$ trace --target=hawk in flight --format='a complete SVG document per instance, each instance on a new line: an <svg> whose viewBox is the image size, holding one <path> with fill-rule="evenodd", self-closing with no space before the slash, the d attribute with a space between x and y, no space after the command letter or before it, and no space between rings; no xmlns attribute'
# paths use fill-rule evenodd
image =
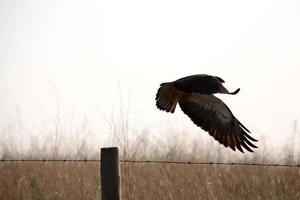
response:
<svg viewBox="0 0 300 200"><path fill-rule="evenodd" d="M236 118L224 102L212 94L218 93L229 94L233 95L238 93L240 89L235 90L234 92L230 92L223 86L224 80L219 77L202 74L197 75L193 75L182 78L172 82L161 83L156 96L156 105L158 109L168 112L174 113L177 103L178 103L184 113L198 126L209 133L213 138L226 147L229 147L233 150L237 149L242 152L244 152L243 148L250 152L254 152L251 148L258 148L252 143L258 141L249 135L250 131Z"/></svg>

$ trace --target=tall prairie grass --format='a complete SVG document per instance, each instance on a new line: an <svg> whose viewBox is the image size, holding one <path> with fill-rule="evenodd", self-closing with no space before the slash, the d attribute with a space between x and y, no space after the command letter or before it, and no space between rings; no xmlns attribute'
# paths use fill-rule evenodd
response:
<svg viewBox="0 0 300 200"><path fill-rule="evenodd" d="M267 148L268 142L260 137L259 148L254 154L234 152L221 146L212 140L202 140L203 134L189 135L188 131L169 128L162 130L158 137L154 137L150 128L140 129L133 128L122 111L118 117L109 121L108 137L100 141L96 133L89 129L84 122L81 128L70 133L63 128L63 122L57 122L56 127L40 137L23 136L22 149L15 137L21 129L14 127L3 129L1 133L0 152L1 159L98 159L100 147L105 146L119 146L121 158L131 160L152 160L216 162L280 163L285 164L298 164L300 160L299 150L297 149L299 137L297 133L297 126L296 122L290 138L286 144L279 149ZM196 165L136 163L121 163L122 195L123 199L149 200L162 199L179 200L190 199L300 199L300 168L280 167L234 166ZM100 199L100 183L99 162L64 162L56 163L46 162L0 162L0 199Z"/></svg>

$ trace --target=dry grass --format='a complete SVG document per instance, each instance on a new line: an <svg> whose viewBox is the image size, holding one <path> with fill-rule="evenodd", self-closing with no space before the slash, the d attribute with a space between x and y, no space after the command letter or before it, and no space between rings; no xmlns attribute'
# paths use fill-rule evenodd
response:
<svg viewBox="0 0 300 200"><path fill-rule="evenodd" d="M233 166L208 166L186 165L176 165L172 164L164 165L159 164L143 165L138 164L134 165L130 164L130 169L129 178L123 176L123 185L129 185L123 189L124 199L131 199L200 199L300 199L300 172L298 169L278 168L266 168Z"/></svg>
<svg viewBox="0 0 300 200"><path fill-rule="evenodd" d="M121 163L122 197L127 200L152 200L161 199L165 200L222 199L300 199L300 168L282 167L234 166L197 165L133 163ZM281 149L277 147L271 151L266 149L267 145L260 139L260 148L255 154L247 155L229 151L215 143L201 141L203 135L193 139L189 138L188 133L177 130L166 130L173 135L161 134L159 141L151 138L151 131L143 130L137 133L130 126L123 113L121 113L121 119L110 122L110 139L105 143L109 146L115 145L120 147L122 159L194 161L202 162L207 161L265 163L299 163L300 155L297 145L298 138L295 129L288 145ZM100 179L99 162L63 162L59 163L41 162L0 162L0 199L10 200L17 199L49 200L68 199L100 199ZM97 159L99 144L94 149L91 144L93 133L85 128L75 133L78 137L70 139L63 137L62 128L55 125L55 129L49 132L49 136L53 136L43 142L31 140L29 149L24 153L17 143L9 143L16 141L7 136L18 136L17 130L15 134L11 129L1 131L4 140L0 143L2 149L0 159L23 159L64 158L77 159L90 158ZM275 149L281 153L273 153ZM84 139L90 138L91 142Z"/></svg>
<svg viewBox="0 0 300 200"><path fill-rule="evenodd" d="M0 184L0 199L95 199L99 194L99 165L91 163L47 163L43 162L39 163L34 162L19 163L0 163L0 177L1 175Z"/></svg>
<svg viewBox="0 0 300 200"><path fill-rule="evenodd" d="M168 164L152 164L130 163L122 163L121 167L122 175L122 193L123 199L149 200L160 199L176 199L180 200L189 199L292 199L300 199L300 169L296 168L276 167L236 166L216 166L194 165ZM44 162L40 163L32 162L25 163L17 162L0 163L0 199L99 199L100 180L99 163L50 163Z"/></svg>
<svg viewBox="0 0 300 200"><path fill-rule="evenodd" d="M141 199L149 200L164 199L176 200L193 199L265 199L300 199L300 168L284 167L234 166L196 165L145 163L121 163L122 186L122 198L128 200ZM0 162L0 199L37 199L41 200L74 199L100 199L100 180L99 163L94 162ZM150 160L201 161L240 162L258 163L262 162L299 163L299 154L291 151L287 148L279 154L272 154L264 150L258 151L254 154L244 154L232 152L208 142L200 144L198 140L193 144L174 138L166 138L162 141L152 141L143 133L138 136L129 140L122 136L126 142L121 141L118 146L120 146L122 159ZM35 148L33 153L24 156L11 152L4 152L4 159L25 158L53 158L51 148L46 148L46 152ZM75 145L80 147L75 155L61 154L54 158L92 158L97 159L97 152L89 150L82 145ZM124 134L129 130L120 129ZM114 133L116 137L123 133ZM84 140L82 144L89 144ZM62 152L58 148L56 152ZM276 160L275 156L281 159Z"/></svg>

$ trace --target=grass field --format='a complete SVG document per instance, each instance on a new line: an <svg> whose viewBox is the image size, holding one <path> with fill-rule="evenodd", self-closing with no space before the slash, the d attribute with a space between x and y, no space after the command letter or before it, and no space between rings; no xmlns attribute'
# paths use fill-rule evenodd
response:
<svg viewBox="0 0 300 200"><path fill-rule="evenodd" d="M192 199L276 199L280 200L285 199L300 199L300 168L276 167L238 166L218 166L196 165L168 164L152 164L130 163L121 163L122 179L122 195L123 199L134 199L138 200L171 199L177 200ZM99 199L100 181L99 163L51 163L43 162L39 163L33 162L6 162L0 164L0 199Z"/></svg>
<svg viewBox="0 0 300 200"><path fill-rule="evenodd" d="M123 200L156 200L160 199L164 200L223 199L263 199L281 200L286 199L300 199L300 168L292 167L278 167L203 165L165 164L157 163L121 163L121 187ZM300 153L297 145L298 137L295 130L292 135L292 140L281 148L265 149L271 145L265 143L261 138L255 153L244 154L225 149L212 140L208 141L201 140L205 137L198 133L196 138L191 139L186 132L176 132L168 130L172 135L161 134L159 141L147 137L152 134L148 132L132 133L126 123L118 123L120 127L114 125L111 133L111 137L108 146L113 145L119 146L122 159L176 161L214 162L278 163L283 164L298 164L300 160ZM0 199L10 200L31 199L35 200L100 199L100 162L0 162ZM83 138L92 138L92 134L87 137L84 131L78 134L84 137L73 140L62 137L59 132L49 132L54 136L43 143L30 143L32 147L23 154L17 149L18 145L10 143L13 139L2 140L2 159L41 159L48 158L95 159L99 159L98 144L94 150L89 144L91 143ZM8 131L9 135L17 135ZM137 136L131 139L129 135Z"/></svg>
<svg viewBox="0 0 300 200"><path fill-rule="evenodd" d="M229 165L195 165L164 163L133 163L121 162L121 187L123 199L134 200L143 199L147 200L166 199L170 200L209 199L279 199L300 199L300 168L292 167L235 166ZM56 199L100 199L100 162L0 162L0 199L40 199ZM166 147L165 151L150 145L148 146L136 140L137 143L127 145L133 148L128 148L125 155L124 148L121 153L122 159L137 160L146 160L201 161L232 162L263 163L272 163L275 157L265 152L264 157L261 152L246 155L240 153L223 151L224 149L216 148L213 153L208 151L210 144L204 145L200 148L193 147L193 152L185 152L179 143L169 141L169 146L157 145L157 147ZM298 162L295 158L291 161L287 153L281 156L281 163L287 163L294 164ZM36 154L29 157L39 159ZM99 158L94 155L94 159Z"/></svg>

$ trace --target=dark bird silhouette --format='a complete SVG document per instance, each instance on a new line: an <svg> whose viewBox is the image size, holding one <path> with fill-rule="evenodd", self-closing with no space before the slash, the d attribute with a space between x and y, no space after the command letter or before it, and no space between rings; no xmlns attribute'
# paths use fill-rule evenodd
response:
<svg viewBox="0 0 300 200"><path fill-rule="evenodd" d="M161 84L156 95L156 105L158 109L168 112L174 113L177 103L178 103L184 113L198 126L210 134L213 138L226 147L229 147L233 150L237 149L243 153L243 148L250 152L254 152L251 148L258 148L252 142L258 141L250 136L250 132L233 114L224 102L212 94L219 93L235 95L241 90L239 88L233 92L229 92L223 85L225 81L219 77L202 74L185 77L172 82L167 82Z"/></svg>

